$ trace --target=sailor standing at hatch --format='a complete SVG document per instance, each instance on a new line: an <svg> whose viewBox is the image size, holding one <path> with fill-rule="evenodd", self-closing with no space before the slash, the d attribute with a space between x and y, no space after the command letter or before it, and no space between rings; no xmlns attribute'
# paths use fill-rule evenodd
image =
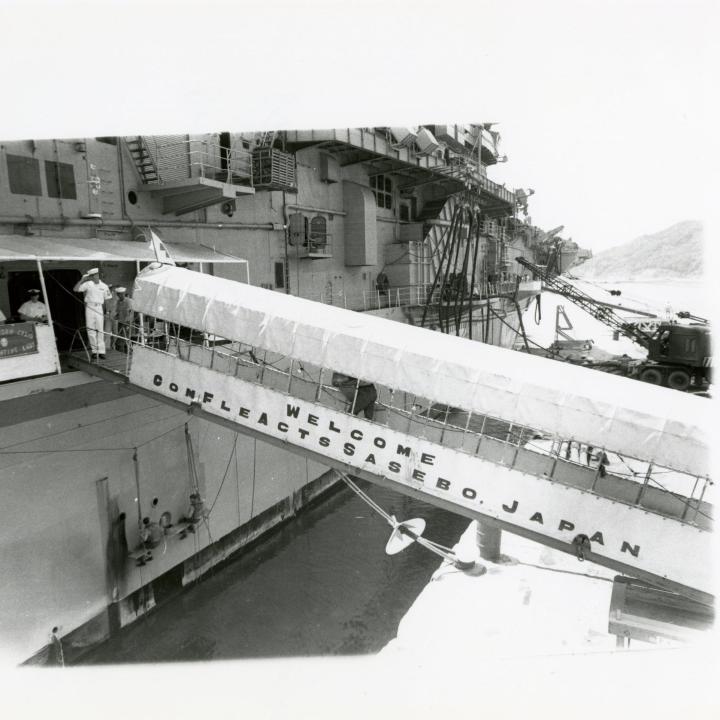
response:
<svg viewBox="0 0 720 720"><path fill-rule="evenodd" d="M92 355L94 360L98 356L104 359L106 350L104 336L104 303L111 298L110 290L106 284L100 280L98 268L91 268L73 288L74 292L84 293L86 327Z"/></svg>

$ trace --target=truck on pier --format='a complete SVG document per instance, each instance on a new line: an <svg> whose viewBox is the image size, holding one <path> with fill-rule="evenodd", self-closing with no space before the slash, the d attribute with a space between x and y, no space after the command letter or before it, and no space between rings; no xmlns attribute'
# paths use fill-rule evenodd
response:
<svg viewBox="0 0 720 720"><path fill-rule="evenodd" d="M645 329L640 325L629 322L612 310L613 306L602 302L585 293L566 280L554 274L550 269L531 262L522 257L517 257L516 261L542 280L547 289L569 299L599 321L612 328L615 333L631 339L647 351L647 357L639 363L624 363L624 372L643 381L681 391L705 391L711 380L711 336L709 323L702 318L686 313L679 313L678 317L693 321L687 325L669 321L660 323L651 329Z"/></svg>

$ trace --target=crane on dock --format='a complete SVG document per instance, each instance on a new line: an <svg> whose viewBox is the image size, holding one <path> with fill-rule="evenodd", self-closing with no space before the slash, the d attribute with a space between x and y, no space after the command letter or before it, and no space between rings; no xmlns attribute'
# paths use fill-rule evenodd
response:
<svg viewBox="0 0 720 720"><path fill-rule="evenodd" d="M655 323L650 330L645 324L629 322L613 310L624 309L618 305L600 301L579 289L574 284L554 273L550 266L545 267L529 261L523 257L517 257L516 261L543 281L546 289L568 299L619 335L629 338L647 351L647 358L634 369L634 373L641 381L682 391L704 390L711 381L711 339L709 323L703 319L686 312L678 313L678 317L696 322L689 325L667 322Z"/></svg>

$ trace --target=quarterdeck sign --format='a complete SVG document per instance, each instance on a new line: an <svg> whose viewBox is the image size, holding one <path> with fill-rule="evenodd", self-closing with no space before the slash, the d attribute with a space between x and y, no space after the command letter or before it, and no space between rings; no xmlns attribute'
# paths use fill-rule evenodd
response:
<svg viewBox="0 0 720 720"><path fill-rule="evenodd" d="M31 354L38 352L37 340L34 322L25 322L6 325L0 325L0 359L5 358Z"/></svg>

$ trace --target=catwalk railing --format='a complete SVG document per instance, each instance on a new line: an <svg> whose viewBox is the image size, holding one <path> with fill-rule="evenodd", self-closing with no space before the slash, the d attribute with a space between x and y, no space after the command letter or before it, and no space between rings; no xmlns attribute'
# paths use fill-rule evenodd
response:
<svg viewBox="0 0 720 720"><path fill-rule="evenodd" d="M144 136L143 140L155 163L158 175L157 184L173 183L191 178L205 178L225 182L230 184L239 182L252 184L252 153L242 148L228 148L216 143L200 140L186 140L160 143L153 136Z"/></svg>
<svg viewBox="0 0 720 720"><path fill-rule="evenodd" d="M368 311L386 308L437 305L443 302L454 303L455 297L451 289L438 287L433 290L431 284L408 285L410 286L390 287L387 291L373 290L366 290L354 293L346 293L342 291L322 291L314 293L301 293L301 297L317 302L355 311ZM471 298L468 292L466 302L513 295L517 286L516 279L497 281L486 281L476 288Z"/></svg>

